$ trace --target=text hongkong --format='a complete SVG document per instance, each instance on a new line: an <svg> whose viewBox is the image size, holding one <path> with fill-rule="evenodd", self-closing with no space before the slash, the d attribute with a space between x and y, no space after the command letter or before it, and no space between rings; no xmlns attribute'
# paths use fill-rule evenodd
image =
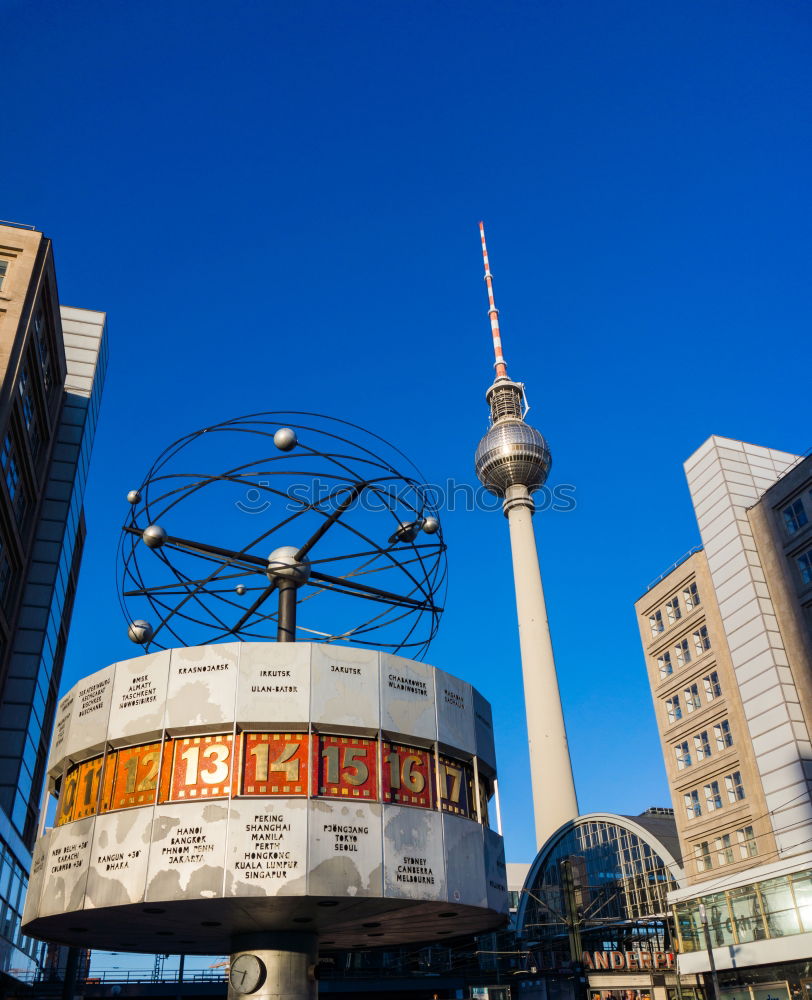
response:
<svg viewBox="0 0 812 1000"><path fill-rule="evenodd" d="M584 951L583 956L583 964L587 970L636 971L674 969L674 954L670 952L656 951L652 952L638 950L625 952L615 951L598 951L594 952Z"/></svg>

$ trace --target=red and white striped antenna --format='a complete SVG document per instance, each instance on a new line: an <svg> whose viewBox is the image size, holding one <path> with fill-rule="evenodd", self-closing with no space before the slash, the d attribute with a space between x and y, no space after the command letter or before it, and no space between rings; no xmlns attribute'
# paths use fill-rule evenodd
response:
<svg viewBox="0 0 812 1000"><path fill-rule="evenodd" d="M502 351L502 347L498 315L498 310L495 305L492 276L490 269L485 237L484 224L481 220L479 226L481 238L485 274L489 303L489 311L494 349L496 378L507 378L507 367Z"/></svg>

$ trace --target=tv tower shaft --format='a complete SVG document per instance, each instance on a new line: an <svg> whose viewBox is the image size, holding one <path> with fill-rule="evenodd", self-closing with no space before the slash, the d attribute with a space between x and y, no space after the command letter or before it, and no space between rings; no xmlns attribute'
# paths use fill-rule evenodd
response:
<svg viewBox="0 0 812 1000"><path fill-rule="evenodd" d="M532 518L535 508L532 493L544 485L551 465L551 455L543 435L524 421L524 386L509 379L504 357L483 226L480 222L481 238L495 356L496 379L485 395L491 411L491 427L478 446L475 459L477 476L489 491L503 499L503 509L509 524L526 711L536 839L539 848L560 825L577 817L578 808Z"/></svg>

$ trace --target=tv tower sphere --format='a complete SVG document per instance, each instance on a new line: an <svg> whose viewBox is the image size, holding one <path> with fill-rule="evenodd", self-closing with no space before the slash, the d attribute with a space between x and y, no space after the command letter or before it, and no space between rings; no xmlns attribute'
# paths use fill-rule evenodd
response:
<svg viewBox="0 0 812 1000"><path fill-rule="evenodd" d="M489 491L499 497L504 498L510 486L524 486L531 493L541 488L546 481L551 467L552 457L545 438L536 429L520 420L507 419L490 427L478 445L475 456L475 470L478 478ZM494 386L497 391L502 386Z"/></svg>

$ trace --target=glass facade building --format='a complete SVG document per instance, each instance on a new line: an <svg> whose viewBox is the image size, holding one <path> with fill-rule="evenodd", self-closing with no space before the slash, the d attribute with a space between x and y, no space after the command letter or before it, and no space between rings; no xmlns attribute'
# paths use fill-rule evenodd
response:
<svg viewBox="0 0 812 1000"><path fill-rule="evenodd" d="M517 916L517 947L526 954L526 966L534 972L516 983L517 996L526 1000L673 1000L678 989L682 1000L703 1000L703 985L690 976L677 983L673 923L667 895L680 887L683 877L675 820L671 809L652 809L636 817L602 814L585 815L565 825L548 840L536 857L519 896Z"/></svg>
<svg viewBox="0 0 812 1000"><path fill-rule="evenodd" d="M0 224L0 262L4 265L0 299L0 625L0 993L40 974L45 960L45 946L22 935L20 925L49 745L85 535L83 499L107 362L106 316L102 313L59 306L51 241L33 229Z"/></svg>
<svg viewBox="0 0 812 1000"><path fill-rule="evenodd" d="M704 933L700 917L700 904L705 907L712 947L724 947L812 932L812 869L771 878L693 898L675 905L675 916L681 951L686 953L706 950Z"/></svg>

